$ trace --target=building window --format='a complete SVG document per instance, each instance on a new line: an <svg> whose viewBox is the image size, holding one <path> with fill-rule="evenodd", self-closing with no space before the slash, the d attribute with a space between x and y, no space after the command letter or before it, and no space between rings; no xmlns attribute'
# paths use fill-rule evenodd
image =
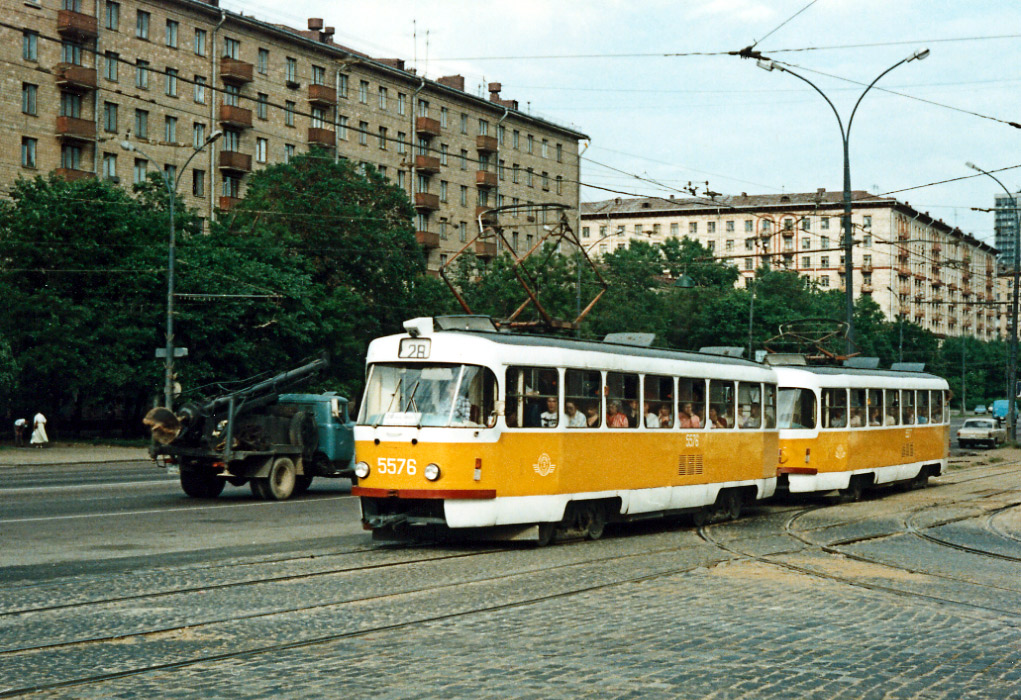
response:
<svg viewBox="0 0 1021 700"><path fill-rule="evenodd" d="M327 112L325 108L316 106L311 109L311 125L313 128L324 129L326 126Z"/></svg>
<svg viewBox="0 0 1021 700"><path fill-rule="evenodd" d="M73 144L65 144L61 146L61 168L76 170L81 170L81 158L82 150L80 146Z"/></svg>
<svg viewBox="0 0 1021 700"><path fill-rule="evenodd" d="M240 41L229 37L225 37L224 42L224 57L236 60L239 60L240 52Z"/></svg>
<svg viewBox="0 0 1021 700"><path fill-rule="evenodd" d="M534 170L530 167L526 169L526 185L529 187L534 187Z"/></svg>
<svg viewBox="0 0 1021 700"><path fill-rule="evenodd" d="M285 144L284 153L284 162L288 163L294 158L296 151L296 147L292 144Z"/></svg>
<svg viewBox="0 0 1021 700"><path fill-rule="evenodd" d="M294 119L295 113L296 103L292 101L285 101L285 125L292 127L295 125Z"/></svg>
<svg viewBox="0 0 1021 700"><path fill-rule="evenodd" d="M38 33L33 31L23 31L23 59L26 60L34 61L38 60Z"/></svg>
<svg viewBox="0 0 1021 700"><path fill-rule="evenodd" d="M520 144L520 132L517 130L513 130L512 135L512 148L518 151Z"/></svg>
<svg viewBox="0 0 1021 700"><path fill-rule="evenodd" d="M222 184L222 195L228 197L237 199L240 195L240 178L233 176L224 176Z"/></svg>
<svg viewBox="0 0 1021 700"><path fill-rule="evenodd" d="M462 185L460 188L460 197L459 201L461 206L467 206L468 198L468 188Z"/></svg>
<svg viewBox="0 0 1021 700"><path fill-rule="evenodd" d="M512 182L516 184L520 182L520 165L516 163L512 167Z"/></svg>
<svg viewBox="0 0 1021 700"><path fill-rule="evenodd" d="M108 1L105 6L105 28L114 31L118 31L119 27L120 3Z"/></svg>
<svg viewBox="0 0 1021 700"><path fill-rule="evenodd" d="M449 115L449 111L447 107L440 107L440 122L441 128L447 128L448 124Z"/></svg>
<svg viewBox="0 0 1021 700"><path fill-rule="evenodd" d="M810 249L811 247L811 238L806 236L802 238L802 248L805 249Z"/></svg>
<svg viewBox="0 0 1021 700"><path fill-rule="evenodd" d="M338 74L338 96L344 98L348 98L348 75L344 74Z"/></svg>
<svg viewBox="0 0 1021 700"><path fill-rule="evenodd" d="M288 83L298 83L297 74L297 60L292 57L286 57L285 62L285 81Z"/></svg>
<svg viewBox="0 0 1021 700"><path fill-rule="evenodd" d="M177 144L177 125L178 121L177 117L169 116L165 116L165 142L172 144Z"/></svg>
<svg viewBox="0 0 1021 700"><path fill-rule="evenodd" d="M479 126L479 132L478 130L479 135L488 135L488 130L489 122L486 120L481 118L478 120Z"/></svg>
<svg viewBox="0 0 1021 700"><path fill-rule="evenodd" d="M268 73L269 55L269 51L264 48L259 48L257 55L257 69L259 73L264 75Z"/></svg>
<svg viewBox="0 0 1021 700"><path fill-rule="evenodd" d="M118 76L119 54L107 51L104 57L105 78L113 82L118 82Z"/></svg>
<svg viewBox="0 0 1021 700"><path fill-rule="evenodd" d="M35 84L23 83L22 90L22 113L30 115L37 115L37 92L38 88Z"/></svg>
<svg viewBox="0 0 1021 700"><path fill-rule="evenodd" d="M193 125L193 146L197 149L202 147L205 141L205 125L196 121Z"/></svg>
<svg viewBox="0 0 1021 700"><path fill-rule="evenodd" d="M550 187L550 181L549 174L545 171L541 172L541 177L542 189L545 191L549 191Z"/></svg>
<svg viewBox="0 0 1021 700"><path fill-rule="evenodd" d="M405 154L407 149L407 145L406 136L405 132L398 132L397 137L397 150L398 154Z"/></svg>
<svg viewBox="0 0 1021 700"><path fill-rule="evenodd" d="M830 217L822 217L820 220L820 229L827 230L830 228Z"/></svg>
<svg viewBox="0 0 1021 700"><path fill-rule="evenodd" d="M754 244L754 238L745 238L745 250L749 251L754 250L755 245Z"/></svg>
<svg viewBox="0 0 1021 700"><path fill-rule="evenodd" d="M222 139L222 150L228 152L236 152L239 150L240 138L240 132L232 129L225 129Z"/></svg>
<svg viewBox="0 0 1021 700"><path fill-rule="evenodd" d="M205 171L197 169L193 169L192 174L193 172L192 194L196 197L205 197Z"/></svg>
<svg viewBox="0 0 1021 700"><path fill-rule="evenodd" d="M136 63L136 88L144 89L148 89L149 83L149 69L148 71L149 62L141 59L138 59Z"/></svg>
<svg viewBox="0 0 1021 700"><path fill-rule="evenodd" d="M441 202L447 202L448 181L440 181L440 189L439 198Z"/></svg>
<svg viewBox="0 0 1021 700"><path fill-rule="evenodd" d="M712 221L708 221L710 222L707 222L707 233L715 233L716 231L716 222Z"/></svg>
<svg viewBox="0 0 1021 700"><path fill-rule="evenodd" d="M380 150L387 150L387 127L379 127L378 132L378 136L379 146Z"/></svg>
<svg viewBox="0 0 1021 700"><path fill-rule="evenodd" d="M397 98L397 110L398 114L402 116L406 115L407 101L407 97L405 93L398 93Z"/></svg>
<svg viewBox="0 0 1021 700"><path fill-rule="evenodd" d="M173 48L178 48L178 34L179 24L177 21L168 19L166 23L166 46Z"/></svg>
<svg viewBox="0 0 1021 700"><path fill-rule="evenodd" d="M830 246L830 241L828 236L820 236L819 242L820 248L824 249L828 249Z"/></svg>
<svg viewBox="0 0 1021 700"><path fill-rule="evenodd" d="M385 111L387 108L387 99L388 91L386 87L380 86L378 89L378 105L379 109Z"/></svg>
<svg viewBox="0 0 1021 700"><path fill-rule="evenodd" d="M746 271L750 271L754 269L754 260L751 258L745 258L744 263L744 268Z"/></svg>
<svg viewBox="0 0 1021 700"><path fill-rule="evenodd" d="M466 149L461 149L460 154L460 170L467 170L468 153Z"/></svg>
<svg viewBox="0 0 1021 700"><path fill-rule="evenodd" d="M460 113L460 134L468 134L468 122L469 116L465 113Z"/></svg>
<svg viewBox="0 0 1021 700"><path fill-rule="evenodd" d="M824 268L828 268L829 266L829 257L827 256L821 256L820 259L820 267Z"/></svg>
<svg viewBox="0 0 1021 700"><path fill-rule="evenodd" d="M106 102L104 104L104 131L111 133L118 133L118 106L116 103Z"/></svg>
<svg viewBox="0 0 1021 700"><path fill-rule="evenodd" d="M240 87L233 85L228 85L224 87L223 98L223 102L225 105L237 107L240 105L240 98L241 92Z"/></svg>
<svg viewBox="0 0 1021 700"><path fill-rule="evenodd" d="M872 228L872 216L867 215L863 217L863 228L867 230Z"/></svg>
<svg viewBox="0 0 1021 700"><path fill-rule="evenodd" d="M811 257L809 256L803 256L802 259L802 268L806 269L811 267Z"/></svg>
<svg viewBox="0 0 1021 700"><path fill-rule="evenodd" d="M448 160L449 150L447 144L440 144L440 163L445 166L448 164Z"/></svg>
<svg viewBox="0 0 1021 700"><path fill-rule="evenodd" d="M206 46L207 32L203 29L196 29L194 37L194 54L201 56L206 56Z"/></svg>
<svg viewBox="0 0 1021 700"><path fill-rule="evenodd" d="M811 231L811 223L809 217L803 217L801 220L801 227L803 231Z"/></svg>
<svg viewBox="0 0 1021 700"><path fill-rule="evenodd" d="M679 236L679 223L675 222L670 223L670 235L674 237Z"/></svg>
<svg viewBox="0 0 1021 700"><path fill-rule="evenodd" d="M358 138L359 144L364 146L367 145L367 137L369 125L368 122L360 121L359 124L359 131Z"/></svg>
<svg viewBox="0 0 1021 700"><path fill-rule="evenodd" d="M139 10L138 9L136 17L136 37L141 39L148 40L149 38L150 12Z"/></svg>
<svg viewBox="0 0 1021 700"><path fill-rule="evenodd" d="M544 159L549 157L549 144L547 139L542 139L541 146L541 155Z"/></svg>
<svg viewBox="0 0 1021 700"><path fill-rule="evenodd" d="M176 97L177 95L177 89L178 71L175 69L167 68L165 76L165 91L167 96Z"/></svg>
<svg viewBox="0 0 1021 700"><path fill-rule="evenodd" d="M728 252L733 252L734 248L734 240L730 239L729 239L725 241L725 251Z"/></svg>
<svg viewBox="0 0 1021 700"><path fill-rule="evenodd" d="M117 159L117 155L112 153L104 153L102 163L102 177L107 180L114 180L117 176L117 171L116 167Z"/></svg>
<svg viewBox="0 0 1021 700"><path fill-rule="evenodd" d="M135 117L134 130L136 138L143 139L148 139L148 111L139 109L135 109Z"/></svg>
<svg viewBox="0 0 1021 700"><path fill-rule="evenodd" d="M206 79L202 76L196 75L194 79L194 100L196 103L203 104L205 103L205 95Z"/></svg>
<svg viewBox="0 0 1021 700"><path fill-rule="evenodd" d="M137 185L144 183L146 179L147 164L147 160L143 158L137 158L134 160L133 183Z"/></svg>
<svg viewBox="0 0 1021 700"><path fill-rule="evenodd" d="M21 163L22 167L32 168L36 167L37 160L36 156L37 152L37 139L27 137L23 137L21 143Z"/></svg>
<svg viewBox="0 0 1021 700"><path fill-rule="evenodd" d="M63 41L61 45L61 62L80 66L82 63L82 49L81 45L70 41Z"/></svg>
<svg viewBox="0 0 1021 700"><path fill-rule="evenodd" d="M257 97L256 110L258 118L264 120L268 119L268 95L264 93L258 93Z"/></svg>
<svg viewBox="0 0 1021 700"><path fill-rule="evenodd" d="M338 135L341 140L348 140L348 117L344 116L338 116L337 123L338 121Z"/></svg>
<svg viewBox="0 0 1021 700"><path fill-rule="evenodd" d="M563 162L563 148L561 143L556 143L556 160L559 164Z"/></svg>
<svg viewBox="0 0 1021 700"><path fill-rule="evenodd" d="M764 219L761 225L761 229L763 233L767 233L771 232L772 228L772 221L768 219Z"/></svg>
<svg viewBox="0 0 1021 700"><path fill-rule="evenodd" d="M256 139L256 150L255 152L256 162L261 163L265 163L267 159L268 142L266 138L260 137Z"/></svg>
<svg viewBox="0 0 1021 700"><path fill-rule="evenodd" d="M745 233L754 233L754 224L752 220L744 220L744 229Z"/></svg>
<svg viewBox="0 0 1021 700"><path fill-rule="evenodd" d="M60 95L60 108L59 115L65 117L69 117L77 119L81 118L81 110L82 100L80 95L62 92Z"/></svg>
<svg viewBox="0 0 1021 700"><path fill-rule="evenodd" d="M467 222L459 222L459 241L463 243L467 241Z"/></svg>
<svg viewBox="0 0 1021 700"><path fill-rule="evenodd" d="M689 222L689 234L697 234L698 230L698 223L696 222Z"/></svg>
<svg viewBox="0 0 1021 700"><path fill-rule="evenodd" d="M532 154L534 153L534 139L533 135L529 134L526 136L527 142L527 147L526 149L527 153Z"/></svg>
<svg viewBox="0 0 1021 700"><path fill-rule="evenodd" d="M830 287L830 279L828 275L822 275L819 279L820 287Z"/></svg>
<svg viewBox="0 0 1021 700"><path fill-rule="evenodd" d="M359 102L363 104L368 104L369 82L365 80L361 80L359 86Z"/></svg>

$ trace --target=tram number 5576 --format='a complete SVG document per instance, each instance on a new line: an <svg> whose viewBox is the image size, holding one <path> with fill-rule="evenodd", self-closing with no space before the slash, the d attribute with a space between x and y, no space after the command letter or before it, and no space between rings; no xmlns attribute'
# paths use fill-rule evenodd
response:
<svg viewBox="0 0 1021 700"><path fill-rule="evenodd" d="M416 460L412 459L392 458L379 458L377 465L379 473L397 475L403 473L410 475L415 475L417 471L417 465Z"/></svg>
<svg viewBox="0 0 1021 700"><path fill-rule="evenodd" d="M686 447L699 447L699 436L696 434L685 434L685 443Z"/></svg>

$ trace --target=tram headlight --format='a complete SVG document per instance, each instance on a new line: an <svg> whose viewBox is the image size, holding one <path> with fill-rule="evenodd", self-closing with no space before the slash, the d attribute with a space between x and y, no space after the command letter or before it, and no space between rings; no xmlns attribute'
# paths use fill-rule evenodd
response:
<svg viewBox="0 0 1021 700"><path fill-rule="evenodd" d="M355 476L360 479L364 479L367 478L370 472L370 468L368 463L363 461L355 463L354 470Z"/></svg>
<svg viewBox="0 0 1021 700"><path fill-rule="evenodd" d="M429 463L424 469L424 475L427 480L431 481L435 481L439 479L441 474L440 467L434 463Z"/></svg>

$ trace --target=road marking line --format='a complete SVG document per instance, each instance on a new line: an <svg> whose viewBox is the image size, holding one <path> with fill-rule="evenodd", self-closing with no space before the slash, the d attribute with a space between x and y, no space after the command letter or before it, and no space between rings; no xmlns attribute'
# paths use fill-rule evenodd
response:
<svg viewBox="0 0 1021 700"><path fill-rule="evenodd" d="M77 490L94 488L150 486L155 485L177 485L177 481L165 480L159 480L124 482L101 482L85 483L76 485L56 486L11 487L0 488L0 493L31 492L65 490Z"/></svg>

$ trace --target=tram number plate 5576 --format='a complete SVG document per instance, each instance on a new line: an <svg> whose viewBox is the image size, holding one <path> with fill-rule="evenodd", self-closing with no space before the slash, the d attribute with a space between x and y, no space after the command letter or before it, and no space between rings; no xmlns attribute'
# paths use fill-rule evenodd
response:
<svg viewBox="0 0 1021 700"><path fill-rule="evenodd" d="M415 459L391 458L378 458L377 465L378 471L383 474L391 474L396 475L404 473L411 475L415 475L417 471L417 464Z"/></svg>
<svg viewBox="0 0 1021 700"><path fill-rule="evenodd" d="M399 352L399 358L404 359L428 359L430 352L431 339L423 339L405 338L400 341Z"/></svg>

